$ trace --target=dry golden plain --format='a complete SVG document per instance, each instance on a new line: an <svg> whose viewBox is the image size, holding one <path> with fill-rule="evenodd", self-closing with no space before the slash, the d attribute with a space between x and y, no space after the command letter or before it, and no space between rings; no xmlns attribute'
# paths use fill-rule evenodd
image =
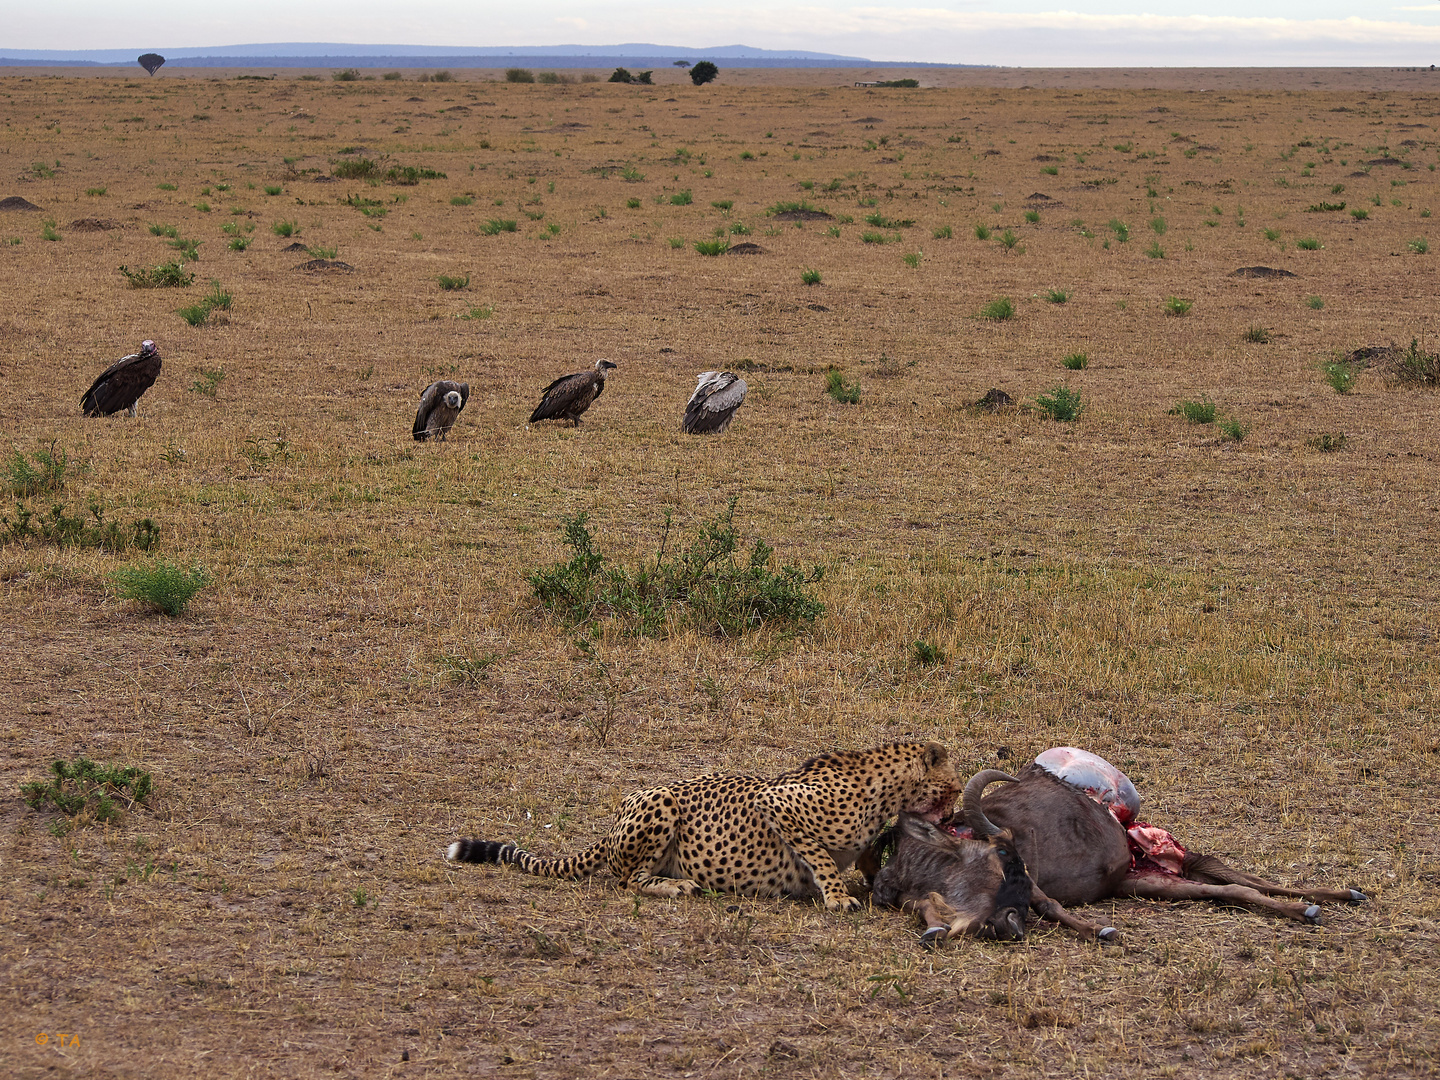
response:
<svg viewBox="0 0 1440 1080"><path fill-rule="evenodd" d="M853 72L730 72L701 89L664 70L657 86L505 84L494 72L458 72L454 81L236 78L238 72L45 73L1 74L0 193L41 207L0 213L0 451L58 448L89 467L60 498L161 525L159 555L207 568L213 583L175 620L116 599L107 576L134 555L12 542L0 549L8 678L0 686L0 989L10 1076L1078 1076L1430 1076L1440 1054L1436 811L1440 478L1436 395L1369 370L1342 396L1320 366L1361 345L1435 342L1437 155L1434 73L962 73L920 90L857 90ZM456 835L514 839L543 852L574 851L603 833L624 791L709 770L775 772L816 751L913 737L943 739L967 771L1074 743L1111 758L1138 783L1148 819L1268 877L1363 887L1374 899L1309 929L1233 908L1117 902L1091 912L1123 929L1123 946L1100 948L1039 927L1022 946L963 943L926 955L909 920L889 911L838 918L805 903L728 898L638 902L605 877L578 885L441 862ZM560 519L586 510L605 554L625 562L655 553L666 507L687 533L734 497L744 540L766 539L780 561L823 565L826 614L811 634L634 638L605 623L589 657L535 605L526 574L562 557ZM152 771L157 793L117 826L64 829L20 800L18 785L77 755ZM96 372L150 336L166 364L135 418L82 419L77 402ZM620 366L579 430L524 424L541 386L604 355ZM677 421L699 370L745 367L751 396L724 437L682 437ZM408 433L419 391L437 376L469 380L473 396L447 444L415 444ZM201 242L193 287L135 291L117 271L174 257L155 224ZM962 408L996 386L1024 405L1063 384L1087 403L1077 423ZM411 187L330 179L337 163L362 158L445 173ZM235 296L229 313L197 329L176 315L215 279ZM1169 412L1205 397L1242 426L1240 442ZM861 382L861 403L841 406L821 392L828 365ZM832 220L780 223L767 209L802 199ZM762 254L698 255L715 231ZM308 271L299 241L352 268ZM919 666L914 641L942 648L944 664ZM1008 296L1013 320L978 317ZM1295 277L1232 277L1260 264Z"/></svg>

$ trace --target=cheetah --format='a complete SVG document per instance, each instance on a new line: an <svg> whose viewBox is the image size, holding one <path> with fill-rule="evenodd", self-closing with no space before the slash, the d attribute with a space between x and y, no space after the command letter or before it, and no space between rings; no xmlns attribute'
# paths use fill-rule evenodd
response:
<svg viewBox="0 0 1440 1080"><path fill-rule="evenodd" d="M829 911L854 911L861 903L846 891L840 876L895 815L904 810L938 823L951 809L960 786L946 749L938 743L894 743L865 751L840 751L814 757L773 779L712 773L676 784L636 791L624 799L612 831L578 855L559 858L538 857L510 843L465 838L450 844L445 855L449 861L514 865L532 875L570 879L585 878L605 869L642 895L664 898L691 896L702 890L805 899L818 895Z"/></svg>

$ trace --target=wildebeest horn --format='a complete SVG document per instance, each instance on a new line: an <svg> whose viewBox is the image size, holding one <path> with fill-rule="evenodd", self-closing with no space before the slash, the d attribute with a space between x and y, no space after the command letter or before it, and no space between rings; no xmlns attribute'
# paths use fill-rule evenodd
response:
<svg viewBox="0 0 1440 1080"><path fill-rule="evenodd" d="M990 783L1002 781L1017 782L1016 778L999 770L989 769L976 774L967 784L963 792L962 807L964 820L977 839L987 839L999 834L1000 830L986 816L981 809L981 798L985 789Z"/></svg>

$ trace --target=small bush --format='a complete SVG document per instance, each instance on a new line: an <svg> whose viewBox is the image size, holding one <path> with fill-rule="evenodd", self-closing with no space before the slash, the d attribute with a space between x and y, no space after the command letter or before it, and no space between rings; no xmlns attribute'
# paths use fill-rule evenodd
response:
<svg viewBox="0 0 1440 1080"><path fill-rule="evenodd" d="M63 505L54 504L48 514L39 514L18 502L16 508L16 518L12 521L8 516L0 517L0 543L27 543L34 541L63 547L102 548L117 552L133 547L148 551L159 538L159 527L149 518L133 521L124 529L115 521L105 521L103 507L93 500L89 506L90 520L78 514L67 514Z"/></svg>
<svg viewBox="0 0 1440 1080"><path fill-rule="evenodd" d="M1296 245L1297 249L1304 250L1320 250L1323 246L1319 240L1312 237L1308 237L1297 240Z"/></svg>
<svg viewBox="0 0 1440 1080"><path fill-rule="evenodd" d="M1166 220L1163 216L1156 215L1150 219L1149 225L1153 232L1158 236L1164 235L1168 227Z"/></svg>
<svg viewBox="0 0 1440 1080"><path fill-rule="evenodd" d="M385 178L388 182L397 186L416 186L423 180L443 179L447 178L445 173L437 170L412 166L393 166L385 173Z"/></svg>
<svg viewBox="0 0 1440 1080"><path fill-rule="evenodd" d="M315 245L311 245L306 248L306 252L314 259L333 260L337 258L338 254L338 248Z"/></svg>
<svg viewBox="0 0 1440 1080"><path fill-rule="evenodd" d="M1006 229L1000 238L1001 245L1009 252L1023 253L1025 249L1022 247L1017 248L1019 237L1012 229Z"/></svg>
<svg viewBox="0 0 1440 1080"><path fill-rule="evenodd" d="M125 800L127 809L148 799L153 790L152 775L136 767L103 766L82 756L70 764L58 759L52 762L50 779L32 781L21 785L21 797L34 810L43 811L47 804L77 822L119 823L121 810L118 800Z"/></svg>
<svg viewBox="0 0 1440 1080"><path fill-rule="evenodd" d="M1163 248L1160 244L1158 240L1151 242L1149 247L1145 249L1146 256L1153 259L1159 259L1163 260L1166 256Z"/></svg>
<svg viewBox="0 0 1440 1080"><path fill-rule="evenodd" d="M822 283L822 276L820 271L812 268L806 268L802 270L801 278L804 284L808 286L818 285Z"/></svg>
<svg viewBox="0 0 1440 1080"><path fill-rule="evenodd" d="M1242 335L1243 339L1247 342L1259 344L1266 344L1270 342L1270 334L1267 328L1259 325L1251 325Z"/></svg>
<svg viewBox="0 0 1440 1080"><path fill-rule="evenodd" d="M148 226L150 234L156 236L163 236L171 239L178 237L178 227L171 225L165 225L153 223Z"/></svg>
<svg viewBox="0 0 1440 1080"><path fill-rule="evenodd" d="M227 245L229 250L234 251L243 251L247 249L250 243L250 238L242 236L236 236L231 238Z"/></svg>
<svg viewBox="0 0 1440 1080"><path fill-rule="evenodd" d="M1417 254L1424 254L1428 252L1428 241L1423 237L1417 237L1407 242L1407 249L1411 252Z"/></svg>
<svg viewBox="0 0 1440 1080"><path fill-rule="evenodd" d="M585 512L563 521L564 544L573 552L570 560L530 574L528 580L537 598L553 615L574 626L606 617L621 619L632 634L662 637L679 625L731 638L766 625L799 628L811 626L824 612L824 605L810 594L807 587L823 579L823 567L815 566L808 574L792 564L771 570L773 550L761 541L754 542L744 563L737 557L738 531L732 522L737 500L732 496L724 513L715 519L702 522L692 544L667 553L672 517L667 509L658 555L632 568L610 565L595 547Z"/></svg>
<svg viewBox="0 0 1440 1080"><path fill-rule="evenodd" d="M1186 400L1179 403L1170 411L1172 415L1180 415L1188 422L1194 424L1207 424L1214 423L1216 419L1216 405L1206 397L1199 400Z"/></svg>
<svg viewBox="0 0 1440 1080"><path fill-rule="evenodd" d="M266 185L262 188L266 196L279 196L283 191L283 187L280 185Z"/></svg>
<svg viewBox="0 0 1440 1080"><path fill-rule="evenodd" d="M953 231L951 226L947 224L934 229L932 235L934 239L949 239L953 238Z"/></svg>
<svg viewBox="0 0 1440 1080"><path fill-rule="evenodd" d="M1163 306L1167 315L1175 317L1185 317L1193 307L1193 301L1183 299L1176 296L1171 296L1166 299Z"/></svg>
<svg viewBox="0 0 1440 1080"><path fill-rule="evenodd" d="M694 247L699 254L707 256L719 256L729 249L729 241L725 239L714 239L695 242Z"/></svg>
<svg viewBox="0 0 1440 1080"><path fill-rule="evenodd" d="M859 380L847 381L841 371L837 369L832 369L826 372L826 381L825 392L836 401L842 404L858 404L860 400L861 390Z"/></svg>
<svg viewBox="0 0 1440 1080"><path fill-rule="evenodd" d="M212 281L210 291L196 303L178 309L178 313L190 326L197 327L206 325L215 311L229 311L233 301L233 295L223 288L218 281Z"/></svg>
<svg viewBox="0 0 1440 1080"><path fill-rule="evenodd" d="M533 73L527 69L515 67L505 69L504 78L506 82L520 84L530 84L536 81Z"/></svg>
<svg viewBox="0 0 1440 1080"><path fill-rule="evenodd" d="M979 314L981 318L993 321L1004 321L1012 318L1017 314L1013 303L1007 296L986 304L981 310Z"/></svg>
<svg viewBox="0 0 1440 1080"><path fill-rule="evenodd" d="M179 615L194 597L209 581L204 570L198 566L187 570L163 559L154 559L147 563L139 563L117 569L110 575L120 598L137 600L171 617Z"/></svg>
<svg viewBox="0 0 1440 1080"><path fill-rule="evenodd" d="M359 81L361 77L359 71L353 67L332 72L332 80L339 82L350 82Z"/></svg>
<svg viewBox="0 0 1440 1080"><path fill-rule="evenodd" d="M676 206L682 206L691 205L693 201L692 192L688 189L670 195L669 200L670 204Z"/></svg>
<svg viewBox="0 0 1440 1080"><path fill-rule="evenodd" d="M1324 308L1325 303L1322 297L1316 296L1309 296L1306 301L1307 307L1313 310L1320 310Z"/></svg>
<svg viewBox="0 0 1440 1080"><path fill-rule="evenodd" d="M1057 386L1047 395L1041 395L1036 398L1036 406L1050 419L1061 422L1075 422L1085 409L1080 392L1064 386Z"/></svg>
<svg viewBox="0 0 1440 1080"><path fill-rule="evenodd" d="M918 252L908 253L902 256L902 260L907 267L914 269L919 267L922 259L922 253Z"/></svg>
<svg viewBox="0 0 1440 1080"><path fill-rule="evenodd" d="M6 464L5 477L9 495L26 498L43 493L62 491L71 479L88 471L88 463L71 459L65 451L57 449L53 441L49 448L38 450L28 456L17 448Z"/></svg>
<svg viewBox="0 0 1440 1080"><path fill-rule="evenodd" d="M199 378L190 386L189 391L212 398L217 398L218 387L225 377L224 367L215 369L196 368Z"/></svg>
<svg viewBox="0 0 1440 1080"><path fill-rule="evenodd" d="M1083 370L1088 368L1089 360L1088 355L1083 352L1067 354L1063 359L1062 363L1065 368L1071 370Z"/></svg>
<svg viewBox="0 0 1440 1080"><path fill-rule="evenodd" d="M447 291L456 291L466 289L470 282L470 275L466 274L463 276L453 276L442 274L438 276L438 282L441 289Z"/></svg>
<svg viewBox="0 0 1440 1080"><path fill-rule="evenodd" d="M1281 237L1281 230L1274 228L1268 228L1263 230L1263 234L1266 240L1271 241L1278 241Z"/></svg>
<svg viewBox="0 0 1440 1080"><path fill-rule="evenodd" d="M1117 242L1122 243L1127 243L1129 239L1129 229L1127 224L1117 219L1111 219L1108 224Z"/></svg>
<svg viewBox="0 0 1440 1080"><path fill-rule="evenodd" d="M916 640L911 646L911 655L915 663L922 667L928 668L943 664L947 658L946 653L938 646L923 640Z"/></svg>
<svg viewBox="0 0 1440 1080"><path fill-rule="evenodd" d="M1036 224L1040 222L1040 215L1038 211L1034 210L1027 210L1024 214L1024 218L1027 223Z"/></svg>
<svg viewBox="0 0 1440 1080"><path fill-rule="evenodd" d="M1052 304L1063 304L1067 302L1070 294L1066 291L1061 289L1049 289L1045 294L1045 299Z"/></svg>
<svg viewBox="0 0 1440 1080"><path fill-rule="evenodd" d="M272 228L274 234L283 238L288 238L300 235L300 227L297 222L288 220L283 220L273 223Z"/></svg>
<svg viewBox="0 0 1440 1080"><path fill-rule="evenodd" d="M1344 433L1323 433L1307 440L1307 446L1322 453L1337 452L1343 449L1347 443L1348 439Z"/></svg>
<svg viewBox="0 0 1440 1080"><path fill-rule="evenodd" d="M1217 424L1222 437L1228 440L1238 442L1242 441L1247 433L1245 428L1237 418L1228 417Z"/></svg>
<svg viewBox="0 0 1440 1080"><path fill-rule="evenodd" d="M1357 221L1363 221L1367 219L1369 215L1369 211L1362 208L1355 208L1350 211L1350 213L1353 219Z"/></svg>
<svg viewBox="0 0 1440 1080"><path fill-rule="evenodd" d="M974 227L974 234L977 239L983 241L988 241L992 234L991 229L983 224L977 223Z"/></svg>
<svg viewBox="0 0 1440 1080"><path fill-rule="evenodd" d="M696 63L689 72L693 85L700 86L715 80L719 73L719 69L713 62L707 60Z"/></svg>
<svg viewBox="0 0 1440 1080"><path fill-rule="evenodd" d="M1412 338L1410 345L1400 358L1396 371L1397 379L1402 382L1430 387L1440 386L1440 353L1428 351L1418 344L1418 339Z"/></svg>
<svg viewBox="0 0 1440 1080"><path fill-rule="evenodd" d="M339 179L367 179L377 176L379 172L379 166L371 159L360 157L335 163L332 169L332 175Z"/></svg>
<svg viewBox="0 0 1440 1080"><path fill-rule="evenodd" d="M123 265L119 267L119 272L126 277L132 288L161 288L186 287L193 282L195 275L184 271L182 262L176 261L149 268L142 268L133 271Z"/></svg>
<svg viewBox="0 0 1440 1080"><path fill-rule="evenodd" d="M491 236L497 235L502 232L508 232L513 233L518 231L518 221L514 219L490 219L479 227L480 235Z"/></svg>

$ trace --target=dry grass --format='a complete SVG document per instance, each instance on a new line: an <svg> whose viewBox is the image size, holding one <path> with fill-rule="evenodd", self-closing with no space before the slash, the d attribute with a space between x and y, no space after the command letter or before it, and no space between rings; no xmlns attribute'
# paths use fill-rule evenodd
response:
<svg viewBox="0 0 1440 1080"><path fill-rule="evenodd" d="M1072 74L966 73L954 89L866 92L808 73L737 73L712 86L509 85L466 72L452 82L5 75L7 187L43 212L0 211L0 294L0 451L54 446L89 465L64 495L162 526L157 553L212 577L183 617L158 618L113 597L103 549L0 548L3 623L0 1001L11 1018L11 1075L875 1075L1380 1075L1433 1075L1439 1046L1434 772L1438 758L1435 396L1366 372L1342 398L1320 368L1359 346L1434 339L1428 257L1406 251L1439 203L1435 98L1410 74L1277 77L1206 94L1144 78L1099 90ZM1126 902L1105 906L1126 945L1100 949L1045 931L1018 947L962 944L930 957L898 914L837 918L804 904L756 900L635 901L604 878L578 886L441 863L445 843L471 833L567 851L600 834L624 791L705 770L774 771L817 749L941 737L969 768L1077 743L1125 767L1146 797L1146 817L1259 873L1364 887L1376 900L1308 930L1244 911ZM765 538L783 561L826 564L826 616L811 636L629 640L603 629L590 655L535 610L524 575L560 557L559 520L586 510L607 554L654 553L666 506L688 528L735 496L744 539ZM152 771L158 791L120 826L55 833L19 796L19 784L77 755ZM95 372L151 336L166 362L137 419L84 420L76 404ZM523 424L541 386L604 355L621 365L581 430ZM682 438L677 425L698 370L745 368L751 397L724 438ZM1064 376L1088 404L1077 424L960 409L996 386L1026 404L1055 386L1055 358L1077 350L1092 363ZM419 390L441 376L469 380L473 394L448 443L415 445L408 434ZM116 270L171 257L153 222L205 243L191 289L131 291ZM377 162L446 173L413 186L323 180L348 147ZM1240 444L1166 414L1175 401L1206 396L1247 427ZM948 224L916 269L860 234L877 210L917 245ZM235 297L226 321L192 329L175 313L216 279ZM270 228L284 219L350 267L311 269ZM692 244L738 222L763 254L699 258ZM862 404L842 407L822 393L829 364L864 382ZM1339 183L1369 219L1303 213ZM765 208L803 198L833 222L777 223ZM1167 219L1165 260L1147 259L1137 236L1157 211ZM1016 251L973 238L974 222L1019 234ZM1015 319L974 318L997 295L1016 298ZM246 251L227 251L225 222L256 226ZM189 391L201 372L224 370L215 398ZM1293 270L1295 278L1230 277L1255 264ZM464 295L434 286L457 267L473 277ZM948 657L932 668L911 659L919 638ZM1322 432L1347 434L1341 454L1308 448ZM1185 319L1165 317L1170 295L1195 301ZM105 231L67 228L83 214L113 222ZM480 235L489 219L517 219L517 231Z"/></svg>

